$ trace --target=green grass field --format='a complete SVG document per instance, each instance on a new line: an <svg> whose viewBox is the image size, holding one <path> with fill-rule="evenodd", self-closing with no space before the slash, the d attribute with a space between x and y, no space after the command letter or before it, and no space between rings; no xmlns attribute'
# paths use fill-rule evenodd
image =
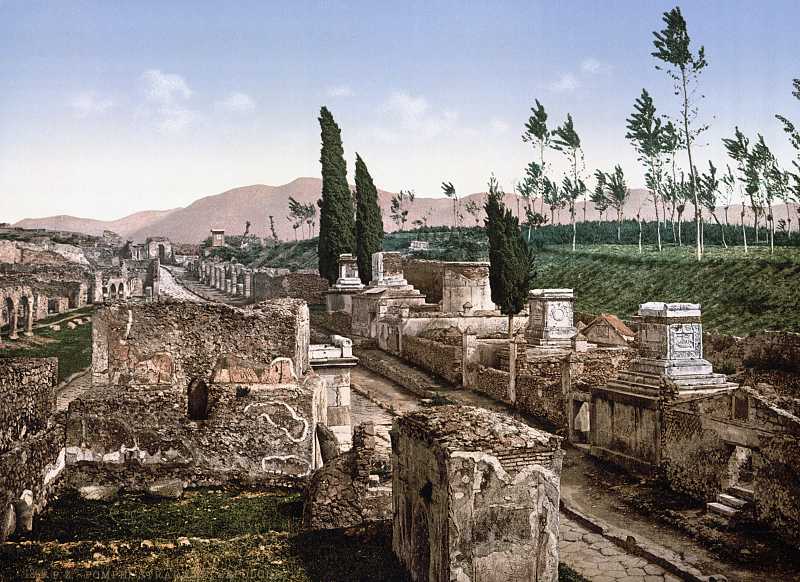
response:
<svg viewBox="0 0 800 582"><path fill-rule="evenodd" d="M32 338L22 337L14 342L6 340L3 348L0 348L0 358L7 357L57 357L59 361L58 378L60 382L73 374L91 365L92 339L92 328L90 323L86 323L71 330L63 323L59 331L54 331L49 328L36 329Z"/></svg>
<svg viewBox="0 0 800 582"><path fill-rule="evenodd" d="M180 500L152 500L128 493L112 503L83 501L73 493L53 501L45 514L36 520L33 531L12 543L0 544L0 579L34 579L239 580L274 582L398 582L407 580L391 549L391 526L387 524L359 531L300 532L301 496L293 493L227 488L188 490ZM586 582L573 571L562 565L559 578L561 582Z"/></svg>

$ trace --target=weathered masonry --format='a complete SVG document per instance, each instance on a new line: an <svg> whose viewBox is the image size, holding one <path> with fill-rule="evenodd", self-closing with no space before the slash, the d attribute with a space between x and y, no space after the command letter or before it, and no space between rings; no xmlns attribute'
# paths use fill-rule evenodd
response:
<svg viewBox="0 0 800 582"><path fill-rule="evenodd" d="M558 534L561 461L560 438L500 414L478 408L447 405L413 412L396 420L392 434L394 520L393 527L393 550L414 581L517 582L534 580L555 582L558 578Z"/></svg>
<svg viewBox="0 0 800 582"><path fill-rule="evenodd" d="M41 511L50 497L60 485L60 477L64 467L64 425L55 414L55 392L58 364L56 358L0 358L0 430L0 542L16 530L31 530L33 514Z"/></svg>
<svg viewBox="0 0 800 582"><path fill-rule="evenodd" d="M93 484L115 484L138 490L164 477L180 479L184 484L213 484L228 481L296 485L321 463L315 437L316 423L325 416L326 394L321 378L308 372L309 323L307 306L300 300L278 300L244 310L219 304L164 303L106 307L95 314L93 334L92 388L70 404L67 425L67 457L70 484L76 487Z"/></svg>

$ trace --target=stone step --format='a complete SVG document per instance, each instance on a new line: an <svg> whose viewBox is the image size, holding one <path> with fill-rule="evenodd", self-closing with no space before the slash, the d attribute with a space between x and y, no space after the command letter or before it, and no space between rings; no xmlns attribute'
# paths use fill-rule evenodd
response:
<svg viewBox="0 0 800 582"><path fill-rule="evenodd" d="M735 485L727 489L727 493L738 498L748 501L753 502L754 500L754 492L752 489L739 485Z"/></svg>
<svg viewBox="0 0 800 582"><path fill-rule="evenodd" d="M741 510L747 505L747 501L725 493L721 493L716 496L717 502L737 510Z"/></svg>
<svg viewBox="0 0 800 582"><path fill-rule="evenodd" d="M732 518L736 516L739 512L739 510L728 506L724 504L715 502L710 502L712 503L707 503L707 510L711 512L728 518Z"/></svg>

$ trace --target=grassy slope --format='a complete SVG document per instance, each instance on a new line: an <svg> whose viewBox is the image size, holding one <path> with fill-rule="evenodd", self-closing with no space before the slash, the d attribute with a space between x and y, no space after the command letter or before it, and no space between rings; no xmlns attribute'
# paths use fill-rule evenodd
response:
<svg viewBox="0 0 800 582"><path fill-rule="evenodd" d="M543 287L571 287L575 289L578 310L594 313L611 312L626 318L634 314L640 303L653 300L697 302L702 305L706 329L735 334L743 334L764 329L800 331L800 313L797 309L797 302L800 297L800 251L778 250L772 258L761 250L746 256L739 252L710 249L702 263L698 264L687 249L670 249L661 254L649 252L640 256L635 247L599 246L582 248L575 255L568 249L549 249L538 255L536 285Z"/></svg>
<svg viewBox="0 0 800 582"><path fill-rule="evenodd" d="M576 292L578 310L594 313L609 312L628 318L635 313L640 303L656 300L698 302L702 304L706 329L738 335L765 329L800 331L800 311L795 307L800 300L800 248L777 248L772 256L763 247L751 247L748 256L738 247L727 249L709 246L704 261L698 265L692 256L693 248L666 246L661 254L652 246L646 246L641 256L635 245L580 245L575 254L567 246L549 246L537 252L537 287L573 287ZM292 268L314 268L316 264L316 240L279 244L259 259L259 264ZM383 242L385 250L404 250L417 233L390 233ZM464 231L464 246L471 244L478 252L472 259L485 258L485 241L481 230ZM433 247L442 247L449 236L448 232L433 232L419 237L430 240ZM432 252L429 258L450 258L446 252Z"/></svg>

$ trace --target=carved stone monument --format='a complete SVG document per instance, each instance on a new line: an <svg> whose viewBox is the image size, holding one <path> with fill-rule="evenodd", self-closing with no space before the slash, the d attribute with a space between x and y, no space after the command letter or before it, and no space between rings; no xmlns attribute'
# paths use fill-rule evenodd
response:
<svg viewBox="0 0 800 582"><path fill-rule="evenodd" d="M326 309L327 313L342 312L352 313L352 296L360 292L364 289L364 285L360 280L357 261L356 257L348 253L339 255L339 276L335 284L325 293L326 297Z"/></svg>
<svg viewBox="0 0 800 582"><path fill-rule="evenodd" d="M370 283L370 287L409 287L408 281L404 277L402 259L400 252L378 252L372 254L372 279Z"/></svg>
<svg viewBox="0 0 800 582"><path fill-rule="evenodd" d="M535 289L529 292L529 324L526 336L529 346L553 350L569 350L572 346L572 339L578 331L574 325L574 294L572 289Z"/></svg>
<svg viewBox="0 0 800 582"><path fill-rule="evenodd" d="M650 472L660 464L663 416L671 404L734 390L738 385L728 382L724 374L714 373L711 364L703 358L701 312L699 304L650 302L641 305L638 314L638 327L636 343L639 354L624 371L604 386L593 388L591 398L591 454L617 463L637 472Z"/></svg>

